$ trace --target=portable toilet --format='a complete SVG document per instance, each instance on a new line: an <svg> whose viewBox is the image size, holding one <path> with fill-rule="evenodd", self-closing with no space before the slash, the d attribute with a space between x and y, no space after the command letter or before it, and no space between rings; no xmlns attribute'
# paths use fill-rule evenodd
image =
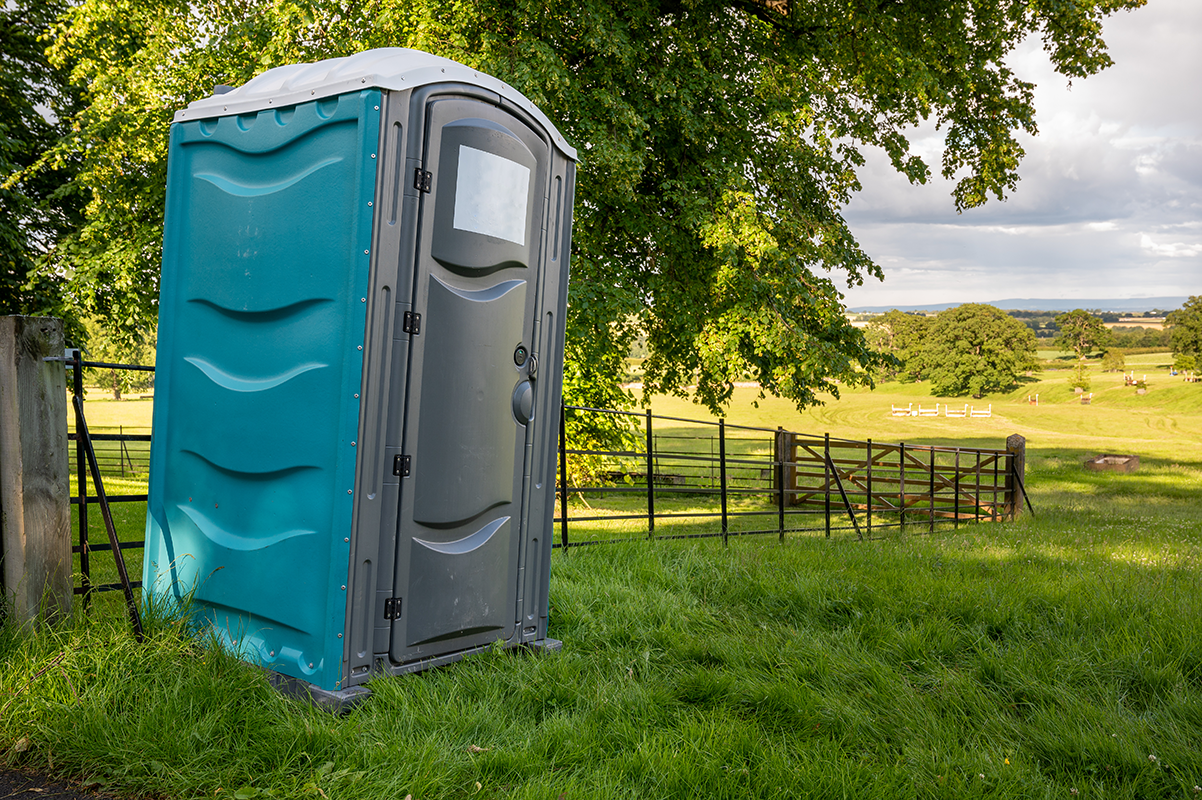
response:
<svg viewBox="0 0 1202 800"><path fill-rule="evenodd" d="M547 635L548 585L576 153L541 112L509 85L452 61L409 49L389 48L270 70L238 88L225 88L177 113L171 126L144 578L148 600L181 607L243 657L332 703L354 696L369 676L419 671L492 645L555 647Z"/></svg>

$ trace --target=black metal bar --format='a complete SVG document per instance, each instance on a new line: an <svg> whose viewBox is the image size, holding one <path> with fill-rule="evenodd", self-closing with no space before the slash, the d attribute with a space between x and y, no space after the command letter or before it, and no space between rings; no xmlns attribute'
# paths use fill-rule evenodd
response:
<svg viewBox="0 0 1202 800"><path fill-rule="evenodd" d="M88 526L87 461L82 437L76 437L76 453L79 541L81 584L85 611L89 608L91 600L91 591ZM81 363L81 351L73 350L74 361L73 368L73 398L77 398L81 404L84 396ZM76 427L79 428L82 418L82 410L76 410Z"/></svg>
<svg viewBox="0 0 1202 800"><path fill-rule="evenodd" d="M957 530L960 519L960 481L961 477L960 466L960 450L958 447L955 452L955 466L954 489L954 526Z"/></svg>
<svg viewBox="0 0 1202 800"><path fill-rule="evenodd" d="M647 480L648 538L654 538L655 532L654 478L655 474L654 463L654 448L652 418L650 410L646 408L645 413L646 437L646 470Z"/></svg>
<svg viewBox="0 0 1202 800"><path fill-rule="evenodd" d="M1013 470L1014 477L1026 504L1033 518L1035 516L1033 508L1026 492L1023 480L1018 474L1017 470Z"/></svg>
<svg viewBox="0 0 1202 800"><path fill-rule="evenodd" d="M89 437L92 442L98 442L115 441L122 442L137 441L150 442L153 437L149 434L114 434L90 433ZM68 436L69 441L75 441L77 434L69 431Z"/></svg>
<svg viewBox="0 0 1202 800"><path fill-rule="evenodd" d="M561 402L561 409L559 429L559 454L561 525L561 543L563 547L568 547L568 477L566 461L566 407Z"/></svg>
<svg viewBox="0 0 1202 800"><path fill-rule="evenodd" d="M127 607L136 639L139 643L143 641L144 637L140 614L135 600L111 514L111 510L104 492L103 483L93 448L90 443L83 408L83 398L76 395L73 399L77 416L78 427L91 470L93 481L100 501L101 509L117 569L123 587ZM86 504L81 504L81 508L86 508Z"/></svg>
<svg viewBox="0 0 1202 800"><path fill-rule="evenodd" d="M900 528L904 531L905 521L906 498L905 481L905 445L903 441L899 446L899 507L900 516L899 521Z"/></svg>
<svg viewBox="0 0 1202 800"><path fill-rule="evenodd" d="M935 524L935 492L936 460L935 451L932 447L929 452L929 464L930 468L929 483L929 532L934 534Z"/></svg>
<svg viewBox="0 0 1202 800"><path fill-rule="evenodd" d="M776 438L777 461L776 465L778 520L779 541L783 542L785 537L785 481L786 471L785 467L787 442L783 428L778 426Z"/></svg>
<svg viewBox="0 0 1202 800"><path fill-rule="evenodd" d="M866 480L867 528L871 537L872 525L873 497L872 474L873 463L872 448L872 440L868 439L866 443Z"/></svg>
<svg viewBox="0 0 1202 800"><path fill-rule="evenodd" d="M109 503L124 502L144 502L148 500L148 495L144 494L136 494L134 495L108 495L107 498ZM100 502L98 498L94 497L87 497L86 501L88 505L94 505ZM70 497L70 505L79 505L81 500L77 497Z"/></svg>
<svg viewBox="0 0 1202 800"><path fill-rule="evenodd" d="M725 443L725 419L720 419L719 424L719 450L720 472L721 512L722 519L721 530L724 545L728 544L728 517L727 482Z"/></svg>
<svg viewBox="0 0 1202 800"><path fill-rule="evenodd" d="M998 459L995 456L993 464L993 477L991 499L991 521L998 522L998 503L997 499L999 479Z"/></svg>
<svg viewBox="0 0 1202 800"><path fill-rule="evenodd" d="M120 549L124 550L131 549L139 549L144 547L145 541L135 541L133 542L120 542ZM88 548L90 552L106 552L112 550L111 544L89 544ZM73 553L79 553L79 547L75 546L71 548Z"/></svg>
<svg viewBox="0 0 1202 800"><path fill-rule="evenodd" d="M830 454L830 437L828 432L824 437L824 460L823 467L824 489L825 525L825 532L826 538L830 538L831 534L831 521L830 492L831 474L832 464Z"/></svg>
<svg viewBox="0 0 1202 800"><path fill-rule="evenodd" d="M848 515L850 517L858 539L863 541L863 535L861 531L848 496L844 488L838 471L833 462L831 461L828 448L827 455L827 461L830 471L833 476ZM827 521L828 537L830 526L829 499L829 486L828 488Z"/></svg>
<svg viewBox="0 0 1202 800"><path fill-rule="evenodd" d="M102 592L124 590L124 585L120 583L108 583L106 584L100 584L92 587L91 591L96 592ZM83 587L75 587L72 592L76 595L83 594ZM143 583L139 580L131 583L132 588L141 588Z"/></svg>
<svg viewBox="0 0 1202 800"><path fill-rule="evenodd" d="M979 523L980 519L980 470L981 454L979 450L976 454L974 489L975 494L974 499L974 522Z"/></svg>
<svg viewBox="0 0 1202 800"><path fill-rule="evenodd" d="M104 362L81 361L65 358L46 358L45 361L65 361L73 366L77 365L84 368L93 368L116 369L135 371L155 372L155 366L123 364Z"/></svg>

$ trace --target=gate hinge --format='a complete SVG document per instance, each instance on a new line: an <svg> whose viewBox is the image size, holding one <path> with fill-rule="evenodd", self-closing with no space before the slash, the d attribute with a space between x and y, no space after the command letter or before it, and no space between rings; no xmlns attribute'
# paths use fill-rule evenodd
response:
<svg viewBox="0 0 1202 800"><path fill-rule="evenodd" d="M411 455L399 455L394 456L393 471L393 475L401 477L406 477L410 476L411 470Z"/></svg>
<svg viewBox="0 0 1202 800"><path fill-rule="evenodd" d="M412 335L416 335L420 334L421 322L421 313L407 311L403 313L402 328L403 332L408 333Z"/></svg>
<svg viewBox="0 0 1202 800"><path fill-rule="evenodd" d="M416 167L414 178L414 188L420 192L427 193L431 192L432 182L432 173Z"/></svg>
<svg viewBox="0 0 1202 800"><path fill-rule="evenodd" d="M395 620L401 618L402 598L387 598L384 604L384 618L387 620Z"/></svg>

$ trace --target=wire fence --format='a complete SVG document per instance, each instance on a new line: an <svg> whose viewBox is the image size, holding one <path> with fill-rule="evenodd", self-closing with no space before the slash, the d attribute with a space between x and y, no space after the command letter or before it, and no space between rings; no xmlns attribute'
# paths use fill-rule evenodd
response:
<svg viewBox="0 0 1202 800"><path fill-rule="evenodd" d="M565 405L560 421L557 548L648 538L689 538L761 535L853 535L860 539L882 535L890 529L933 531L938 524L1011 520L1026 497L1021 475L1022 455L1008 450L863 441L714 422ZM576 447L567 434L571 429L620 431L628 446L615 449Z"/></svg>
<svg viewBox="0 0 1202 800"><path fill-rule="evenodd" d="M78 542L71 550L79 560L79 584L74 587L74 593L82 596L85 609L89 607L94 592L122 591L139 637L141 628L137 610L133 603L132 590L141 587L141 581L129 580L121 550L144 548L144 541L119 541L112 517L111 503L147 503L147 493L111 494L104 490L104 477L145 478L149 470L150 430L123 426L90 428L86 422L85 405L84 368L93 368L147 372L154 372L153 366L84 361L80 350L72 350L61 360L71 372L72 401L73 413L69 415L68 438L75 443L76 494L70 498L78 517ZM95 583L92 578L91 555L97 552L113 552L119 578L119 582ZM91 542L88 510L94 506L100 507L108 541Z"/></svg>
<svg viewBox="0 0 1202 800"><path fill-rule="evenodd" d="M766 535L803 535L876 537L890 530L933 531L937 524L995 522L1012 519L1027 500L1022 482L1023 455L1009 450L862 441L772 429L608 409L562 405L558 447L557 548L642 539L679 539ZM78 350L61 359L71 371L74 413L68 436L76 445L77 494L70 501L77 508L79 543L72 548L79 559L80 584L74 589L88 606L92 593L140 588L140 581L96 584L92 581L91 553L144 548L144 541L89 542L89 508L100 504L107 528L112 529L110 503L147 503L147 494L107 494L102 491L103 478L143 479L148 473L151 431L127 426L88 429L84 416L83 368L153 371L153 367L83 361ZM610 430L625 445L612 449L578 446L568 438L568 430Z"/></svg>

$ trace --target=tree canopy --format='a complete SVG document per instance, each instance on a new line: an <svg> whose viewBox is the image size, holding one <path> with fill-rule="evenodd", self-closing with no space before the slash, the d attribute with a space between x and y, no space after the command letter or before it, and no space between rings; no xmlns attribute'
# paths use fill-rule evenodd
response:
<svg viewBox="0 0 1202 800"><path fill-rule="evenodd" d="M1059 331L1054 341L1058 349L1064 352L1072 352L1078 360L1084 359L1096 350L1104 350L1113 343L1113 336L1099 318L1082 309L1075 310L1056 316L1055 321L1059 327Z"/></svg>
<svg viewBox="0 0 1202 800"><path fill-rule="evenodd" d="M79 94L69 86L67 65L53 66L47 59L45 37L66 5L52 0L13 0L0 9L0 152L0 314L52 315L66 318L68 338L77 339L81 328L65 297L67 289L63 277L50 271L38 273L35 268L57 241L80 224L81 197L72 177L79 159L74 153L55 158L49 153L67 130L71 118L79 111Z"/></svg>
<svg viewBox="0 0 1202 800"><path fill-rule="evenodd" d="M565 388L570 398L598 405L623 402L615 379L632 336L646 334L645 391L689 392L714 410L730 398L735 380L750 378L803 407L837 386L868 383L882 359L844 317L841 288L882 274L860 248L840 213L855 191L866 148L880 147L911 181L925 182L932 166L910 152L906 128L932 117L947 132L940 170L955 182L953 203L962 210L1015 190L1022 153L1017 132L1036 133L1032 88L1006 66L1006 57L1026 36L1039 36L1059 73L1078 79L1110 65L1100 30L1104 16L1145 0L976 0L960 3L883 0L634 0L620 4L590 0L377 1L363 4L315 0L79 0L53 33L52 63L85 90L86 103L53 153L54 162L79 159L79 181L91 194L84 223L58 242L46 271L71 275L78 305L130 331L152 325L156 310L168 129L173 111L210 93L214 84L239 85L267 68L387 46L411 46L457 60L507 81L546 111L580 152Z"/></svg>
<svg viewBox="0 0 1202 800"><path fill-rule="evenodd" d="M1036 338L1027 326L992 306L981 304L966 304L941 312L932 320L927 343L920 355L925 373L931 382L933 394L945 396L982 396L987 393L1012 389L1023 372L1036 368Z"/></svg>
<svg viewBox="0 0 1202 800"><path fill-rule="evenodd" d="M926 343L930 328L929 319L924 315L907 313L894 309L872 320L867 328L866 337L870 345L878 351L896 359L896 365L883 367L884 374L905 382L921 380L923 376L923 361L919 356Z"/></svg>
<svg viewBox="0 0 1202 800"><path fill-rule="evenodd" d="M1170 312L1166 318L1166 323L1171 326L1170 331L1172 346L1174 354L1185 356L1202 357L1202 295L1190 297L1181 308Z"/></svg>
<svg viewBox="0 0 1202 800"><path fill-rule="evenodd" d="M982 396L991 392L1010 390L1017 384L1020 374L1036 368L1036 338L1028 326L995 307L983 304L965 304L930 317L908 314L894 310L874 320L869 327L868 340L883 354L895 357L901 363L894 375L904 382L927 380L931 381L933 394L941 396Z"/></svg>

